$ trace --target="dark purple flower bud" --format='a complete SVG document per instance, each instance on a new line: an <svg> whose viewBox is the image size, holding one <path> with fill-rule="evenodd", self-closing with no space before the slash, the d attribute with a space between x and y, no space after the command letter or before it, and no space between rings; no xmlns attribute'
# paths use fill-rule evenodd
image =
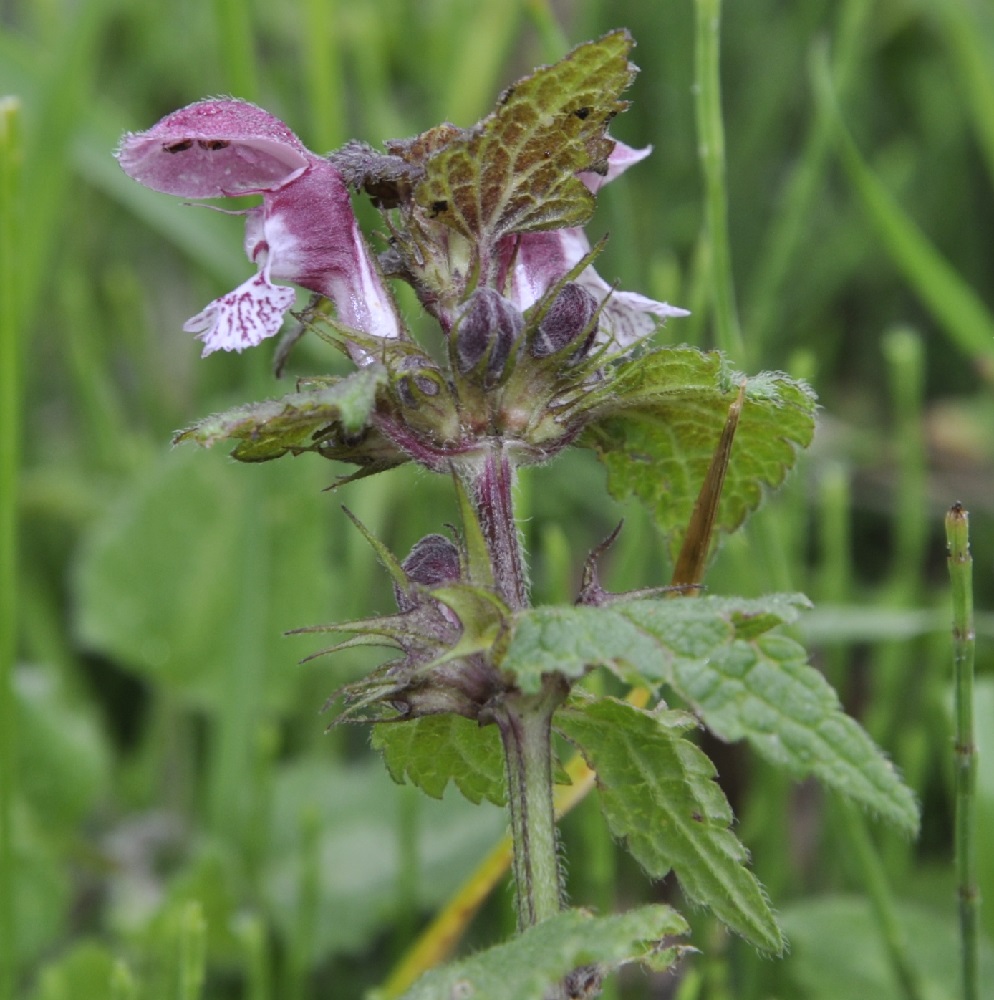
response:
<svg viewBox="0 0 994 1000"><path fill-rule="evenodd" d="M590 244L583 229L575 227L554 230L511 234L503 238L500 248L503 269L498 278L506 283L507 294L515 306L523 311L529 308L590 252ZM591 267L587 266L576 281L590 292L598 303L604 303L598 322L597 342L624 350L655 332L659 320L689 315L687 311L633 292L617 291ZM605 175L585 171L579 175L590 191L596 194L601 187L647 156L652 148L634 149L617 141L608 161Z"/></svg>
<svg viewBox="0 0 994 1000"><path fill-rule="evenodd" d="M557 353L572 344L576 345L577 355L584 355L593 342L598 324L594 317L599 304L588 291L576 283L571 282L564 285L541 321L529 347L533 356L541 358Z"/></svg>
<svg viewBox="0 0 994 1000"><path fill-rule="evenodd" d="M412 582L429 587L438 586L442 584L458 581L461 574L461 563L459 550L451 540L440 534L429 534L416 543L401 565Z"/></svg>
<svg viewBox="0 0 994 1000"><path fill-rule="evenodd" d="M499 376L524 326L523 316L512 303L491 288L480 288L475 291L464 307L459 320L456 335L457 364L460 372L466 374L475 368L486 358L486 374L492 378Z"/></svg>

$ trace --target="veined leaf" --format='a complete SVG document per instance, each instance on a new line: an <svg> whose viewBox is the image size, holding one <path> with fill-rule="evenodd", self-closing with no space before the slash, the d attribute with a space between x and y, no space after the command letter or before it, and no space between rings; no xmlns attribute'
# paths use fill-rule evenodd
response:
<svg viewBox="0 0 994 1000"><path fill-rule="evenodd" d="M719 919L763 952L779 953L785 944L761 886L746 866L748 853L729 828L733 818L730 806L715 780L716 772L709 758L682 734L697 723L689 714L670 710L650 713L615 699L576 702L556 713L555 726L579 751L596 774L601 807L613 835L624 840L629 851L653 878L660 879L672 869L689 899L709 907Z"/></svg>
<svg viewBox="0 0 994 1000"><path fill-rule="evenodd" d="M911 832L917 830L918 816L914 796L859 724L844 713L834 691L818 671L808 665L803 647L785 636L769 633L777 624L793 621L807 600L794 594L752 600L715 597L618 601L605 607L540 607L519 613L501 669L514 675L524 691L538 691L543 673L558 672L573 679L598 664L610 668L630 684L669 685L722 740L747 739L763 757L799 776L815 775L835 790Z"/></svg>
<svg viewBox="0 0 994 1000"><path fill-rule="evenodd" d="M441 798L448 783L452 781L464 796L476 804L485 798L499 806L506 802L503 754L496 726L481 727L472 721L454 714L444 714L424 717L394 724L378 724L373 727L373 747L382 753L389 772L399 784L409 781L434 798Z"/></svg>
<svg viewBox="0 0 994 1000"><path fill-rule="evenodd" d="M686 933L686 923L675 911L665 906L646 906L629 913L595 918L579 910L566 911L532 927L513 939L463 960L428 972L400 1000L452 1000L455 996L477 1000L543 1000L548 989L575 970L584 976L593 976L593 970L584 967L596 966L604 973L632 961L642 961L657 970L669 967L679 956L681 948L659 941ZM573 995L582 996L583 981L577 981Z"/></svg>
<svg viewBox="0 0 994 1000"><path fill-rule="evenodd" d="M617 97L631 83L635 70L626 58L634 42L626 31L615 31L596 41L580 45L557 64L539 69L505 91L496 110L472 129L455 136L425 161L425 174L414 191L420 207L471 241L490 246L507 233L580 225L591 215L595 200L576 173L603 166L614 145L605 132L612 118L626 106Z"/></svg>
<svg viewBox="0 0 994 1000"><path fill-rule="evenodd" d="M808 386L781 373L764 373L748 379L730 370L720 354L682 347L661 349L621 364L611 382L611 400L600 409L602 415L588 427L578 442L595 450L607 469L608 489L618 500L635 496L652 510L674 556L680 545L679 531L686 527L731 406L743 380L746 392L715 523L717 531L732 532L762 501L764 488L777 488L796 461L798 450L810 444L814 429L815 398Z"/></svg>
<svg viewBox="0 0 994 1000"><path fill-rule="evenodd" d="M287 395L279 399L247 404L203 419L191 427L174 435L173 444L191 441L208 447L224 439L238 441L232 456L243 461L264 461L280 457L286 453L317 449L323 445L343 451L343 458L351 450L356 450L356 460L362 455L350 442L366 427L375 402L376 390L386 383L386 372L381 365L372 364L332 384Z"/></svg>
<svg viewBox="0 0 994 1000"><path fill-rule="evenodd" d="M681 657L695 662L747 631L768 630L778 624L793 622L809 603L803 595L793 594L751 599L708 596L665 600L618 600L602 608L588 607L547 606L526 610L516 615L513 634L500 669L515 674L517 683L527 694L539 691L543 673L556 672L574 680L596 665L607 666L632 685L647 679L651 687L667 679L667 665ZM656 612L660 621L647 629L639 621L639 614Z"/></svg>

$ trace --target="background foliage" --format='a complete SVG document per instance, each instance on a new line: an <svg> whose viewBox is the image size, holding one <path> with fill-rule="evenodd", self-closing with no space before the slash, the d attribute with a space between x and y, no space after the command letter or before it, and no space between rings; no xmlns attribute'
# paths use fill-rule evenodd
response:
<svg viewBox="0 0 994 1000"><path fill-rule="evenodd" d="M694 117L694 4L539 0L395 0L136 4L121 0L6 0L0 7L0 91L22 99L20 194L0 228L7 407L0 445L21 459L0 490L19 499L19 580L0 594L5 615L16 614L17 668L0 708L3 814L18 891L3 902L19 933L0 948L4 997L354 998L382 981L427 917L471 870L505 825L496 806L470 806L451 788L439 803L393 785L362 730L324 733L317 711L328 693L368 663L361 652L297 667L312 640L281 638L284 629L388 609L390 587L338 505L343 501L399 552L454 515L444 482L403 470L324 494L338 470L309 457L261 467L235 465L221 453L168 449L171 431L228 405L289 390L271 383L266 350L203 361L181 322L248 274L238 220L182 206L127 181L110 156L123 129L143 129L174 107L220 92L255 100L286 120L312 149L410 135L446 118L465 126L489 110L498 90L525 71L618 24L633 30L641 70L615 134L656 154L603 194L591 233L613 236L597 267L607 279L694 310L661 336L710 347L709 265L700 243L704 204ZM802 5L756 0L725 5L722 60L730 245L746 370L783 369L814 382L823 405L819 434L801 472L721 550L707 580L716 595L803 589L817 604L798 627L847 704L902 769L924 804L922 840L913 844L870 826L882 868L854 847L854 816L810 787L792 787L743 747L708 746L738 819L736 829L782 917L793 947L785 962L761 961L699 912L688 911L699 955L681 980L634 975L619 985L623 997L900 997L867 881L883 873L919 976L940 997L955 989L948 616L940 513L957 498L972 512L979 609L994 598L994 240L994 10L979 0L810 0ZM537 600L569 600L585 553L626 517L605 581L614 589L666 582L669 554L639 509L611 502L597 461L585 451L528 474L520 488ZM572 901L612 913L645 898L680 901L675 884L650 885L615 849L599 815L584 805L563 825ZM981 744L980 844L994 844L994 690L991 613L981 610L977 718ZM509 896L499 892L470 930L473 943L491 942L509 931ZM294 358L297 374L328 366L321 345L305 345ZM994 853L982 855L982 892L994 901ZM983 917L990 945L994 906Z"/></svg>

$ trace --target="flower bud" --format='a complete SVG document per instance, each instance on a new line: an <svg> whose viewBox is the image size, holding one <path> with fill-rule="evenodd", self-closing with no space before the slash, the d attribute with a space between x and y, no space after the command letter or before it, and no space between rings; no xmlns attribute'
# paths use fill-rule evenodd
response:
<svg viewBox="0 0 994 1000"><path fill-rule="evenodd" d="M488 382L499 377L514 345L523 330L524 322L523 316L512 303L491 288L480 288L475 291L465 306L460 317L456 334L457 365L460 372L466 374L475 368L486 358L485 369Z"/></svg>
<svg viewBox="0 0 994 1000"><path fill-rule="evenodd" d="M585 355L596 334L597 322L593 319L599 305L594 297L579 284L571 282L564 285L541 321L529 345L532 356L540 358L554 354L574 343L578 346L574 357Z"/></svg>
<svg viewBox="0 0 994 1000"><path fill-rule="evenodd" d="M431 587L458 581L461 575L461 562L459 550L451 540L440 534L429 534L416 543L401 565L412 585ZM399 610L407 612L425 603L413 587L404 590L395 585L395 597ZM443 629L458 624L458 618L450 609L441 604L436 604L436 611L441 614Z"/></svg>
<svg viewBox="0 0 994 1000"><path fill-rule="evenodd" d="M461 573L460 551L451 540L440 534L429 534L416 543L401 566L412 582L430 587L459 580Z"/></svg>

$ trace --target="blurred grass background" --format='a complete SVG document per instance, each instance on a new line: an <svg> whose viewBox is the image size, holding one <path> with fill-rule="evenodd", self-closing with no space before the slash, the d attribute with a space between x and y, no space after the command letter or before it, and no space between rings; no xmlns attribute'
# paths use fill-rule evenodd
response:
<svg viewBox="0 0 994 1000"><path fill-rule="evenodd" d="M133 185L110 157L119 137L202 95L232 94L262 103L320 152L356 136L371 142L415 133L443 119L470 125L513 78L616 25L632 29L640 73L614 134L656 153L602 196L591 234L612 233L599 269L606 278L694 310L660 336L712 347L714 256L702 235L705 199L695 126L695 4L589 0L321 0L148 4L115 0L5 0L0 5L0 96L0 191L0 782L0 998L351 999L382 982L419 929L505 828L499 811L448 795L439 804L391 784L359 730L324 735L318 710L329 692L369 664L359 656L295 665L310 649L284 629L389 608L390 591L369 550L338 509L343 501L399 552L454 516L445 483L406 469L324 494L339 470L310 459L238 467L219 452L170 451L171 431L226 405L289 390L271 382L267 350L203 361L182 321L248 275L239 220L189 208ZM888 960L867 886L882 876L924 996L956 996L948 602L941 514L956 499L972 513L978 613L981 890L994 901L994 622L994 215L994 8L980 0L807 0L803 5L753 0L725 5L721 34L729 246L744 369L779 368L812 380L823 404L818 438L799 473L721 552L707 580L714 593L803 589L818 604L803 626L815 659L917 790L923 804L923 837L910 845L854 818L812 787L791 785L739 748L708 745L740 820L739 830L793 940L785 961L758 959L699 913L690 913L700 949L681 978L625 975L613 997L908 997ZM582 453L525 476L521 496L538 600L569 600L583 555L624 515L626 528L607 568L615 589L665 582L669 567L644 515L610 502L593 456ZM563 824L572 901L607 911L674 894L669 884L650 886L611 842L589 802ZM469 932L476 947L510 932L510 894L498 891ZM321 345L305 345L294 358L297 374L329 364ZM994 905L982 914L989 964Z"/></svg>

